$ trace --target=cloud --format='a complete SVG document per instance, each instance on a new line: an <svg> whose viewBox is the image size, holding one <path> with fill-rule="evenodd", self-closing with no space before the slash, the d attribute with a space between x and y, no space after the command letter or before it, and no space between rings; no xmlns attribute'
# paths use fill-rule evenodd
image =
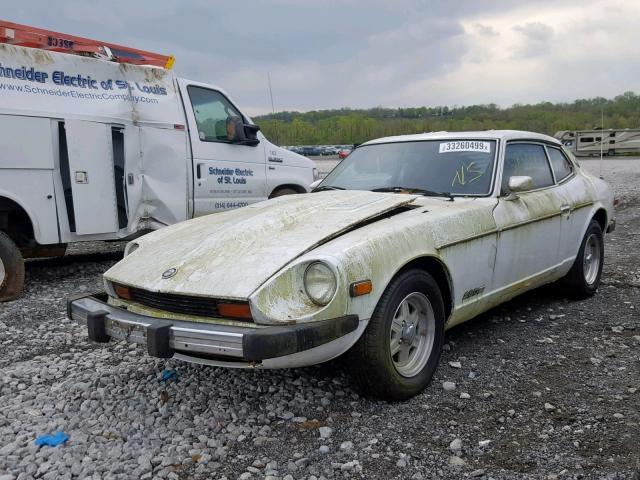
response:
<svg viewBox="0 0 640 480"><path fill-rule="evenodd" d="M637 47L637 20L640 16L640 3L621 0L494 0L490 2L437 0L269 0L247 0L243 2L212 2L208 0L187 0L171 2L112 0L106 9L82 0L57 0L55 10L44 9L38 0L22 0L10 10L14 21L175 55L178 75L223 86L250 115L271 111L266 74L271 74L276 109L308 110L321 108L496 103L503 105L528 102L570 100L580 97L613 96L627 90L640 90L640 51Z"/></svg>
<svg viewBox="0 0 640 480"><path fill-rule="evenodd" d="M553 42L554 29L549 26L541 22L530 22L523 25L517 25L512 29L521 35L520 44L515 47L514 52L514 58L522 57L527 58L527 57L542 56L546 54Z"/></svg>
<svg viewBox="0 0 640 480"><path fill-rule="evenodd" d="M499 34L492 26L479 23L474 23L473 27L479 35L490 37L500 36L499 35Z"/></svg>

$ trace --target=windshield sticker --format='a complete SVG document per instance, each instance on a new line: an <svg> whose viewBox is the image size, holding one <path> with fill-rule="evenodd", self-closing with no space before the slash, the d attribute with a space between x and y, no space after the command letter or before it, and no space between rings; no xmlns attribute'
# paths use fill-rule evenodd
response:
<svg viewBox="0 0 640 480"><path fill-rule="evenodd" d="M439 153L460 152L477 152L490 153L490 142L478 141L451 141L449 142L443 142L439 144Z"/></svg>

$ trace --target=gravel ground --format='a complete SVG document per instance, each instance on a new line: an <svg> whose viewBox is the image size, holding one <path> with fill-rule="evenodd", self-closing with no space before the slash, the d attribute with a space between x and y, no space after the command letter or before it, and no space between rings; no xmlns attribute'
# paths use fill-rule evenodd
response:
<svg viewBox="0 0 640 480"><path fill-rule="evenodd" d="M408 402L392 404L362 398L351 388L339 362L312 368L287 371L236 371L149 358L142 348L120 343L101 345L88 343L84 330L65 318L65 295L100 287L100 274L120 257L123 244L100 244L73 245L64 259L32 261L27 264L27 291L22 299L0 306L0 480L16 479L113 478L233 479L396 478L585 478L640 479L640 209L640 161L606 161L603 172L623 197L616 232L607 239L603 286L593 299L569 303L551 287L541 288L450 331L440 367L427 391ZM53 448L32 445L36 436L61 430L71 436L65 445ZM162 382L164 369L175 369L177 376ZM584 161L586 168L599 172L598 162Z"/></svg>

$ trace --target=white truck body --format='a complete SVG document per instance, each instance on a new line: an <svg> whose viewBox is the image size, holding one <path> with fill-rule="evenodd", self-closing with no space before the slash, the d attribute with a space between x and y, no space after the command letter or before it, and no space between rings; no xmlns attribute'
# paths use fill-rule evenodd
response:
<svg viewBox="0 0 640 480"><path fill-rule="evenodd" d="M219 130L226 116L240 116L244 126L251 127L251 119L242 113L225 92L217 87L176 77L172 71L164 68L111 62L106 60L0 43L0 226L20 248L27 248L26 241L47 245L88 240L113 240L134 237L143 232L198 216L242 206L264 200L281 190L307 192L317 173L309 159L272 144L258 131L253 145L228 142ZM19 216L26 223L25 215L33 232L15 232ZM5 213L12 208L18 208L23 214Z"/></svg>

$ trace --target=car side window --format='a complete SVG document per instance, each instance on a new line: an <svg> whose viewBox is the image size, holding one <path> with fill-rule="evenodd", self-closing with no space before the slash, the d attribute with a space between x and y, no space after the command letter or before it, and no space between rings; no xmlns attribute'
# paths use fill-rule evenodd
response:
<svg viewBox="0 0 640 480"><path fill-rule="evenodd" d="M235 117L242 119L241 115L231 103L219 92L205 88L193 86L187 88L193 110L197 127L199 140L206 142L229 142L233 131L228 131L236 127L232 125L232 121Z"/></svg>
<svg viewBox="0 0 640 480"><path fill-rule="evenodd" d="M570 162L565 156L559 148L551 147L547 146L547 150L552 168L557 182L560 182L571 174L573 170Z"/></svg>
<svg viewBox="0 0 640 480"><path fill-rule="evenodd" d="M549 163L546 156L544 146L539 144L516 143L507 145L505 153L501 192L504 196L509 193L508 183L510 176L528 176L532 178L533 182L533 189L543 188L554 184L554 182Z"/></svg>

